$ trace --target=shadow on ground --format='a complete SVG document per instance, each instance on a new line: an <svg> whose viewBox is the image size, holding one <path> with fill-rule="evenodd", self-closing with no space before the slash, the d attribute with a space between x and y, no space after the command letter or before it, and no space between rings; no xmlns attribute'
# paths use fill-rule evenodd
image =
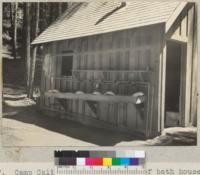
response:
<svg viewBox="0 0 200 175"><path fill-rule="evenodd" d="M171 128L165 129L162 135L157 137L153 139L143 140L140 138L135 137L122 133L95 128L86 126L76 122L70 121L65 119L53 118L48 117L40 113L37 109L35 104L32 100L28 99L24 93L19 91L13 95L10 89L9 94L4 92L3 105L3 118L8 119L14 120L33 125L37 126L50 131L64 135L69 138L78 139L76 140L87 142L95 145L104 146L115 146L113 145L122 146L151 146L155 145L160 146L166 146L175 145L177 146L196 145L196 139L197 137L196 128ZM73 146L72 141L68 146ZM38 146L40 146L39 139L38 141ZM52 139L48 138L48 134L46 139ZM22 138L15 138L20 140ZM51 144L53 146L53 139ZM56 146L59 143L55 143Z"/></svg>
<svg viewBox="0 0 200 175"><path fill-rule="evenodd" d="M117 132L100 129L86 126L82 124L64 119L55 118L51 118L44 115L39 112L34 104L29 106L12 106L8 105L8 101L17 102L22 100L26 101L25 98L19 97L20 98L14 97L15 98L8 97L4 97L3 110L3 118L11 119L41 127L51 131L66 135L66 136L74 138L97 145L102 146L111 146L115 145L120 142L124 141L129 142L138 139L142 140L139 138ZM7 103L4 102L6 101Z"/></svg>

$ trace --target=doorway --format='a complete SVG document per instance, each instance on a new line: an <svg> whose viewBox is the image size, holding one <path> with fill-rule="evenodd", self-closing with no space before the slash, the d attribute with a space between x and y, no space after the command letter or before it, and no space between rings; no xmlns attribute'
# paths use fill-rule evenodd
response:
<svg viewBox="0 0 200 175"><path fill-rule="evenodd" d="M172 41L168 41L167 44L167 48L166 67L166 76L165 95L165 127L171 127L180 126L181 120L181 105L182 101L181 97L182 89L181 90L182 75L183 69L181 65L182 65L182 61L183 45L180 43Z"/></svg>

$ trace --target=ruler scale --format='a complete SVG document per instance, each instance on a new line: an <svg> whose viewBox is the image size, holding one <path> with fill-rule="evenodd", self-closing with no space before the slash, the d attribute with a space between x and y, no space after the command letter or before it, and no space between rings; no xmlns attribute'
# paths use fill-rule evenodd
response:
<svg viewBox="0 0 200 175"><path fill-rule="evenodd" d="M143 174L147 173L145 169L144 170L145 158L145 152L143 151L55 151L54 155L55 169L55 175L78 175L80 174L85 175L91 175L89 174L97 175L95 174L104 175L112 175L119 174L117 175L125 174L130 175L139 174Z"/></svg>
<svg viewBox="0 0 200 175"><path fill-rule="evenodd" d="M99 167L95 167L85 168L84 170L83 166L81 170L80 167L75 167L71 168L67 167L57 167L55 171L55 174L58 175L76 175L80 174L84 175L97 174L104 175L109 174L107 175L119 174L117 175L123 174L132 175L137 174L135 175L143 174L141 175L148 174L149 174L148 171L141 167L122 167L118 167L118 169L114 169L112 166L110 169L105 168L107 167L102 167L100 170Z"/></svg>

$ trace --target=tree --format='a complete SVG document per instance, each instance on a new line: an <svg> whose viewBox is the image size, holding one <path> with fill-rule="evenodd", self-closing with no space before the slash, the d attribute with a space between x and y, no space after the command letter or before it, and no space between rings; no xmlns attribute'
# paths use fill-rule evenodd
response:
<svg viewBox="0 0 200 175"><path fill-rule="evenodd" d="M15 2L14 7L15 10L14 11L13 17L14 15L13 19L14 17L13 22L13 54L15 60L17 57L17 25L18 27L17 22L17 16L18 4L19 3Z"/></svg>
<svg viewBox="0 0 200 175"><path fill-rule="evenodd" d="M58 7L58 15L59 17L62 13L62 4L63 3L59 2Z"/></svg>
<svg viewBox="0 0 200 175"><path fill-rule="evenodd" d="M16 58L16 54L17 38L17 12L18 4L17 2L15 3L10 3L10 19L11 29L12 45L12 54L15 60Z"/></svg>
<svg viewBox="0 0 200 175"><path fill-rule="evenodd" d="M28 97L32 98L33 96L34 81L35 69L36 64L37 50L37 46L34 46L32 58L31 67L30 80L30 84L29 82L30 86L28 96ZM39 26L40 10L40 4L38 3L36 3L36 11L35 26L35 37L37 37L39 32Z"/></svg>
<svg viewBox="0 0 200 175"><path fill-rule="evenodd" d="M31 24L30 19L31 19L30 12L30 3L26 2L28 3L25 3L25 12L26 28L26 36L25 34L26 38L26 68L27 76L26 80L27 84L27 92L29 92L30 84L30 64L31 60L30 55L30 28Z"/></svg>
<svg viewBox="0 0 200 175"><path fill-rule="evenodd" d="M24 67L26 74L23 74L26 76L24 84L26 84L27 91L28 97L32 97L33 91L35 71L37 65L36 62L38 56L39 58L41 53L35 47L31 47L31 41L36 37L57 19L68 7L68 2L40 2L36 3L28 2L8 2L3 4L3 44L5 49L5 53L9 53L6 56L12 55L16 59L18 55L18 57L24 59Z"/></svg>

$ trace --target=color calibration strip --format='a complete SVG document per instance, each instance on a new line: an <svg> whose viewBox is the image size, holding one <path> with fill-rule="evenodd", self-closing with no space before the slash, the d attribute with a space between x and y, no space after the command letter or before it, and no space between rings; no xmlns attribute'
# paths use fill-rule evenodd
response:
<svg viewBox="0 0 200 175"><path fill-rule="evenodd" d="M70 166L134 166L143 165L145 161L145 152L143 151L55 151L54 157L55 159L55 165Z"/></svg>

